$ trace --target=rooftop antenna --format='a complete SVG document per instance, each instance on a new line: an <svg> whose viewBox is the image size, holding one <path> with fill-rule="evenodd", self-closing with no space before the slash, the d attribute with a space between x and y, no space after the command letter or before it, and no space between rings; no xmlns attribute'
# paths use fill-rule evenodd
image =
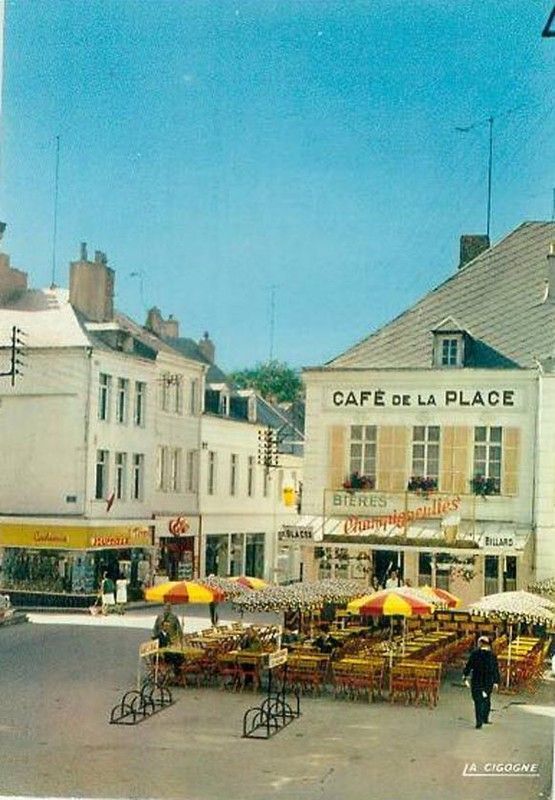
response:
<svg viewBox="0 0 555 800"><path fill-rule="evenodd" d="M489 126L489 139L488 158L487 181L487 199L486 222L486 235L490 238L491 224L492 198L492 178L493 156L493 125L495 118L491 116L486 119L475 122L465 127L458 126L454 129L459 132L466 133L481 125L486 121Z"/></svg>
<svg viewBox="0 0 555 800"><path fill-rule="evenodd" d="M57 235L58 200L59 184L59 163L60 141L60 137L58 134L56 137L55 162L54 198L53 219L53 231L52 254L52 270L51 289L56 288L55 278L56 268L56 257Z"/></svg>

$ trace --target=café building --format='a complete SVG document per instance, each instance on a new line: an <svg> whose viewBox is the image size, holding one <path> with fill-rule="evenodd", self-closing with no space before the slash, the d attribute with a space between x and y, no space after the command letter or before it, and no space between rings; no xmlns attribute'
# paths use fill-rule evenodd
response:
<svg viewBox="0 0 555 800"><path fill-rule="evenodd" d="M388 324L325 365L304 370L307 397L303 513L316 519L313 541L303 546L304 574L311 577L351 577L369 583L375 575L382 584L394 568L411 585L430 584L450 590L468 602L488 593L524 588L534 579L555 575L555 246L555 223L525 223L492 248L484 237L461 237L461 262L458 272Z"/></svg>

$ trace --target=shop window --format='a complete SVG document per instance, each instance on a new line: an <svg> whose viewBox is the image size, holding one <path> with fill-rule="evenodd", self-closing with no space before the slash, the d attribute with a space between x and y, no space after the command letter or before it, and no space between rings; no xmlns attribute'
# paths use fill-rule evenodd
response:
<svg viewBox="0 0 555 800"><path fill-rule="evenodd" d="M517 557L513 556L506 556L504 560L503 587L503 591L516 591L517 585Z"/></svg>
<svg viewBox="0 0 555 800"><path fill-rule="evenodd" d="M110 398L111 392L111 376L104 373L100 373L99 380L99 391L98 414L99 420L108 421L109 419Z"/></svg>
<svg viewBox="0 0 555 800"><path fill-rule="evenodd" d="M474 464L472 485L474 493L488 495L500 493L501 477L502 445L502 427L479 426L474 428Z"/></svg>
<svg viewBox="0 0 555 800"><path fill-rule="evenodd" d="M143 500L144 484L144 454L138 454L136 452L133 456L132 489L132 499L139 501Z"/></svg>
<svg viewBox="0 0 555 800"><path fill-rule="evenodd" d="M255 465L255 460L254 456L249 456L248 459L247 485L247 493L249 497L254 497Z"/></svg>
<svg viewBox="0 0 555 800"><path fill-rule="evenodd" d="M230 495L235 496L237 492L237 476L238 458L237 454L231 454L230 459Z"/></svg>
<svg viewBox="0 0 555 800"><path fill-rule="evenodd" d="M106 497L108 485L108 459L109 455L107 450L98 450L97 453L95 483L95 499L103 499Z"/></svg>
<svg viewBox="0 0 555 800"><path fill-rule="evenodd" d="M208 495L214 495L216 491L216 453L213 451L208 451L208 461L207 484L207 491Z"/></svg>
<svg viewBox="0 0 555 800"><path fill-rule="evenodd" d="M409 491L414 491L420 489L432 490L437 489L439 476L440 426L413 426L412 458L412 472L408 487Z"/></svg>
<svg viewBox="0 0 555 800"><path fill-rule="evenodd" d="M257 533L255 534L247 534L246 539L245 562L245 574L250 576L262 578L264 575L264 561L265 539L264 533Z"/></svg>
<svg viewBox="0 0 555 800"><path fill-rule="evenodd" d="M228 561L229 539L227 534L221 535L207 535L206 539L205 560L205 574L210 575L225 576L229 574L228 569Z"/></svg>
<svg viewBox="0 0 555 800"><path fill-rule="evenodd" d="M121 424L125 424L127 421L128 395L129 389L129 381L124 378L118 378L117 385L116 408L116 421Z"/></svg>
<svg viewBox="0 0 555 800"><path fill-rule="evenodd" d="M229 574L232 576L239 576L245 573L244 565L245 545L245 534L231 534L230 559L230 567Z"/></svg>
<svg viewBox="0 0 555 800"><path fill-rule="evenodd" d="M116 480L116 486L115 490L116 498L120 500L125 499L126 493L126 485L127 459L127 453L121 452L115 454Z"/></svg>
<svg viewBox="0 0 555 800"><path fill-rule="evenodd" d="M350 429L349 472L350 483L361 482L361 486L354 486L350 488L374 488L376 473L376 453L377 431L376 426L352 425Z"/></svg>
<svg viewBox="0 0 555 800"><path fill-rule="evenodd" d="M134 417L134 425L142 427L145 425L146 397L146 383L142 382L135 382L135 394Z"/></svg>
<svg viewBox="0 0 555 800"><path fill-rule="evenodd" d="M432 554L428 552L419 552L419 559L418 582L418 586L432 585Z"/></svg>
<svg viewBox="0 0 555 800"><path fill-rule="evenodd" d="M484 592L485 595L494 594L499 592L499 557L492 555L485 555Z"/></svg>

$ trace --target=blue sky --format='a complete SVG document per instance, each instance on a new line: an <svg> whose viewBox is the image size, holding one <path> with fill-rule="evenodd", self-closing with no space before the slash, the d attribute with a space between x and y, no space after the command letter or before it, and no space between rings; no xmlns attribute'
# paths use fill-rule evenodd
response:
<svg viewBox="0 0 555 800"><path fill-rule="evenodd" d="M450 275L457 267L459 234L485 231L488 116L495 117L492 235L495 241L525 220L551 218L555 177L555 39L540 38L552 4L546 0L273 0L159 0L6 0L0 215L9 225L2 245L15 265L27 270L35 287L51 281L55 137L61 140L56 283L67 286L68 262L78 256L80 241L105 252L116 271L117 307L141 321L152 304L180 319L182 334L198 338L208 329L216 345L217 360L225 370L252 365L269 357L272 285L275 295L274 356L295 366L320 364L343 351ZM478 122L467 134L454 130Z"/></svg>

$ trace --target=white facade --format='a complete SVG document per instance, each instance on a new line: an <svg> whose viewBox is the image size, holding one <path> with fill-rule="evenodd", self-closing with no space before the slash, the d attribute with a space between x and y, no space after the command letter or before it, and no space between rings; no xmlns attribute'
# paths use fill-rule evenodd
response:
<svg viewBox="0 0 555 800"><path fill-rule="evenodd" d="M420 553L474 557L473 579L462 583L451 573L450 588L469 600L495 588L513 588L512 581L525 586L531 577L534 548L537 578L555 573L554 519L555 505L555 426L552 421L554 376L542 376L537 370L435 369L374 370L329 367L304 371L307 395L303 514L322 519L323 540L318 545L319 554L328 546L342 549L343 562L335 561L335 574L346 575L346 564L354 561L352 576L369 553L376 567L380 550L403 555L405 577L413 583L428 581L429 576L419 575ZM407 492L411 478L421 472L425 449L433 450L436 500L444 498L445 508L433 503L435 493ZM498 474L497 489L486 496L474 495L473 478L485 469L485 473ZM366 489L342 489L352 473L366 462L373 481ZM419 440L433 426L435 450ZM492 432L499 442L480 442ZM392 556L393 566L401 565L401 555ZM516 576L508 575L507 566L516 565ZM459 437L457 447L452 447L453 436ZM365 573L368 581L373 568Z"/></svg>

